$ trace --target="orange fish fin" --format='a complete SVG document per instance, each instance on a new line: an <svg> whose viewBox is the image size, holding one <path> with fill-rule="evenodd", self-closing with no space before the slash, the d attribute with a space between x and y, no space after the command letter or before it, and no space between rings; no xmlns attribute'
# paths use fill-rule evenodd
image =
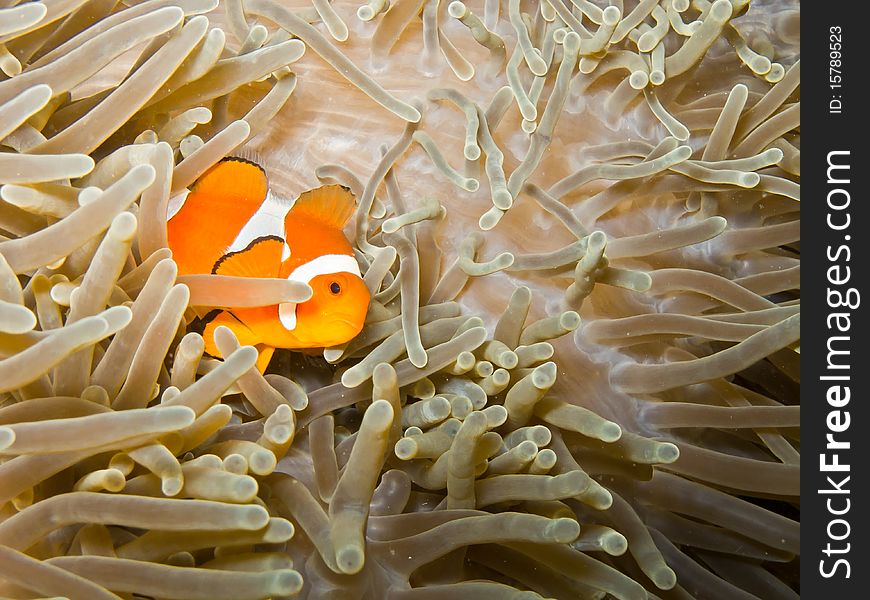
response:
<svg viewBox="0 0 870 600"><path fill-rule="evenodd" d="M355 198L348 188L337 184L329 184L303 193L297 199L290 212L295 215L305 215L328 226L342 229L353 214L356 207L356 202Z"/></svg>
<svg viewBox="0 0 870 600"><path fill-rule="evenodd" d="M216 262L212 270L212 274L254 278L277 277L280 266L282 254L284 247L284 240L274 236L266 236L254 239L244 250L227 253Z"/></svg>
<svg viewBox="0 0 870 600"><path fill-rule="evenodd" d="M205 344L205 352L210 355L219 358L223 358L214 340L214 333L217 327L224 326L232 330L241 345L254 345L259 342L254 333L243 323L231 313L227 311L214 311L214 316L209 320L205 324L202 334Z"/></svg>
<svg viewBox="0 0 870 600"><path fill-rule="evenodd" d="M191 192L210 194L215 197L228 197L237 202L254 203L258 208L265 199L268 191L268 182L264 170L256 163L240 157L226 157L212 167L197 180L191 188Z"/></svg>
<svg viewBox="0 0 870 600"><path fill-rule="evenodd" d="M256 365L259 372L264 374L275 351L275 348L264 344L258 344L256 347L259 353Z"/></svg>

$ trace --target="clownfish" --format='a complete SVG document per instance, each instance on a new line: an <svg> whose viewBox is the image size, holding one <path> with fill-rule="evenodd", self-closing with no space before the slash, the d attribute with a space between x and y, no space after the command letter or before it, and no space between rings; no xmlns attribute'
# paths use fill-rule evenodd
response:
<svg viewBox="0 0 870 600"><path fill-rule="evenodd" d="M282 278L309 284L313 296L306 302L212 311L202 318L206 353L220 358L213 334L218 325L232 329L241 345L253 345L260 351L259 368L263 372L275 348L308 349L328 347L349 341L361 331L371 299L351 246L341 230L355 210L355 199L348 189L338 185L327 185L302 193L293 204L273 194L269 188L265 172L257 163L232 156L221 161L200 177L187 192L171 199L167 215L168 242L180 274L212 274L260 278Z"/></svg>

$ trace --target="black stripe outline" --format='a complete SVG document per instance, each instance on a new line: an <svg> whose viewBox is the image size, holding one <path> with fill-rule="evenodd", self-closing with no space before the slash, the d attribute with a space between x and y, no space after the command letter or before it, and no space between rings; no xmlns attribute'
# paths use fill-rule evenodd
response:
<svg viewBox="0 0 870 600"><path fill-rule="evenodd" d="M253 239L244 249L237 251L229 252L220 257L215 263L211 270L211 274L217 274L217 271L223 261L235 255L243 253L252 249L254 245L263 241L273 240L285 243L285 240L279 236L271 235L263 236Z"/></svg>

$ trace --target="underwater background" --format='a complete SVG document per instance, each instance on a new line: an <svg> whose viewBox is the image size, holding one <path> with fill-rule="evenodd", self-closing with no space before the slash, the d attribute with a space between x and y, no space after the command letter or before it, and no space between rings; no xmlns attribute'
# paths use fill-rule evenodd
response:
<svg viewBox="0 0 870 600"><path fill-rule="evenodd" d="M356 1L298 0L0 0L0 596L12 598L334 599L785 599L799 596L800 130L799 2L731 0ZM257 352L221 328L215 338L226 361L207 356L198 320L210 310L301 301L299 286L281 279L178 274L167 240L166 211L175 198L225 156L242 156L263 166L272 192L288 201L321 184L340 183L356 196L356 210L345 230L372 299L362 332L348 343L307 354L279 348L264 375L256 368Z"/></svg>

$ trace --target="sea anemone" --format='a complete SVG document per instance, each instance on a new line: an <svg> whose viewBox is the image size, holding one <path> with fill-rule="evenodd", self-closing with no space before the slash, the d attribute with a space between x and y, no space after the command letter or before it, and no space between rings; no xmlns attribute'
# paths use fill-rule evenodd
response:
<svg viewBox="0 0 870 600"><path fill-rule="evenodd" d="M799 10L796 2L679 0L397 1L155 0L44 0L0 4L0 596L11 597L208 599L317 598L444 600L453 598L796 599L799 541ZM347 185L359 202L347 231L372 298L364 329L355 339L312 356L279 349L264 375L256 368L257 352L220 326L214 335L224 361L206 356L196 317L215 307L263 306L302 300L306 292L295 281L178 274L165 236L168 203L223 157L232 154L258 157L274 189L290 198L323 182Z"/></svg>

